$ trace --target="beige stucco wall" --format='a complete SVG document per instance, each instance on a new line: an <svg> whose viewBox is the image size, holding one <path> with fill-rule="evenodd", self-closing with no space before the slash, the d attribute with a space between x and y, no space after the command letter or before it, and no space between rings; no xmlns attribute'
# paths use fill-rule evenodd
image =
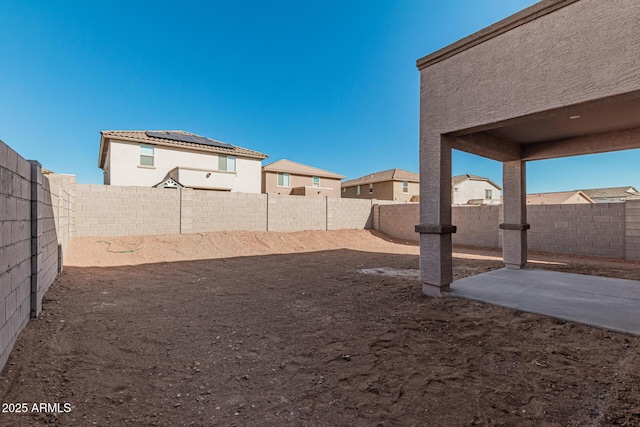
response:
<svg viewBox="0 0 640 427"><path fill-rule="evenodd" d="M261 163L259 159L236 157L236 173L216 172L218 168L218 155L214 153L195 152L161 146L154 146L154 167L143 167L139 165L140 153L140 144L111 140L107 156L110 167L109 173L105 177L105 183L118 186L141 186L150 187L161 182L173 168L180 166L192 169L185 174L188 181L182 184L189 187L221 188L229 188L233 191L249 193L260 193ZM209 178L205 177L210 171L214 171Z"/></svg>
<svg viewBox="0 0 640 427"><path fill-rule="evenodd" d="M492 190L492 195L491 199L497 203L500 203L500 190L487 181L470 180L466 180L456 185L452 186L452 203L455 205L462 205L467 204L469 200L478 199L485 199L485 190Z"/></svg>
<svg viewBox="0 0 640 427"><path fill-rule="evenodd" d="M277 180L278 172L270 171L262 171L262 193L269 193L285 195L327 196L330 197L341 197L340 180L331 178L320 177L319 187L313 187L313 177L309 176L290 173L290 187L282 187L277 185ZM309 187L305 189L300 187Z"/></svg>

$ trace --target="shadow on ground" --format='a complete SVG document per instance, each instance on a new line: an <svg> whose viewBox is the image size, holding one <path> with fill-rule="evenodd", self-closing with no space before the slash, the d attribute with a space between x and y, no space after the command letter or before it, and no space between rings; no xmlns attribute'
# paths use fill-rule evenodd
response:
<svg viewBox="0 0 640 427"><path fill-rule="evenodd" d="M364 275L358 270L369 268L418 269L418 256L341 250L99 268L67 268L45 297L43 315L25 328L1 377L0 392L3 402L69 402L74 408L66 414L0 414L4 425L41 425L45 420L60 425L238 425L247 426L318 425L382 426L387 425L584 425L640 423L640 339L456 298L430 299L422 296L416 278ZM455 259L457 277L501 267L497 260Z"/></svg>

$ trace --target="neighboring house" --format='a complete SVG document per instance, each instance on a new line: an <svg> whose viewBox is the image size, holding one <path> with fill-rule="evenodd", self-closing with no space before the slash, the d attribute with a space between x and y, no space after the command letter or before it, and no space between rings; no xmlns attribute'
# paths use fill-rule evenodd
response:
<svg viewBox="0 0 640 427"><path fill-rule="evenodd" d="M452 177L452 205L472 205L497 204L501 204L500 193L502 188L488 178L467 174Z"/></svg>
<svg viewBox="0 0 640 427"><path fill-rule="evenodd" d="M269 156L262 153L207 138L183 131L122 131L115 130L101 132L98 166L104 171L104 184L109 185L178 188L182 187L234 192L261 193L261 161Z"/></svg>
<svg viewBox="0 0 640 427"><path fill-rule="evenodd" d="M262 193L273 193L289 195L318 196L340 197L340 182L345 176L317 168L284 159L262 167Z"/></svg>
<svg viewBox="0 0 640 427"><path fill-rule="evenodd" d="M578 191L555 192L547 193L527 194L526 199L527 205L546 205L569 204L593 204L594 202L590 197L583 192L578 190Z"/></svg>
<svg viewBox="0 0 640 427"><path fill-rule="evenodd" d="M375 173L351 180L342 183L342 198L354 198L405 201L415 201L419 196L419 174L398 168Z"/></svg>
<svg viewBox="0 0 640 427"><path fill-rule="evenodd" d="M580 190L592 199L596 203L609 203L622 202L627 199L636 197L640 195L640 193L634 186L629 186L625 187L602 188L590 189L586 189Z"/></svg>

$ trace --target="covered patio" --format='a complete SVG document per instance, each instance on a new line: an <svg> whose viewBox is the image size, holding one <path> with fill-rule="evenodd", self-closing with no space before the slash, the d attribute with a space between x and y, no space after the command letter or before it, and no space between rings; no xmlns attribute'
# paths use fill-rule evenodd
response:
<svg viewBox="0 0 640 427"><path fill-rule="evenodd" d="M543 0L535 5L417 61L421 76L420 149L420 224L415 227L420 236L420 280L424 294L437 297L449 293L452 282L452 234L457 230L451 219L451 169L452 148L503 162L503 219L499 226L503 234L503 263L513 272L499 273L515 282L524 280L539 284L556 283L563 280L520 270L527 265L527 249L526 166L529 161L640 148L640 3L635 0L618 0L615 7L598 0ZM626 234L627 252L640 259L640 230ZM543 294L543 287L534 291Z"/></svg>

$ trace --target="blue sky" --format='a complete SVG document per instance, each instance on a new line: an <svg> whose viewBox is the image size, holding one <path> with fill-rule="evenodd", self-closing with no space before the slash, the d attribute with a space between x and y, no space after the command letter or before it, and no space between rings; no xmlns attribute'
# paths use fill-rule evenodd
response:
<svg viewBox="0 0 640 427"><path fill-rule="evenodd" d="M284 158L337 172L352 178L396 167L418 172L419 75L415 60L535 3L531 0L441 0L213 1L74 1L2 0L0 12L0 138L27 159L36 159L55 172L76 174L80 183L102 183L102 172L97 166L99 130L122 129L134 130L181 129L269 154L264 164ZM634 164L640 164L640 150L528 163L528 192L556 191L604 186L640 185ZM474 173L501 182L501 163L454 151L454 174Z"/></svg>

